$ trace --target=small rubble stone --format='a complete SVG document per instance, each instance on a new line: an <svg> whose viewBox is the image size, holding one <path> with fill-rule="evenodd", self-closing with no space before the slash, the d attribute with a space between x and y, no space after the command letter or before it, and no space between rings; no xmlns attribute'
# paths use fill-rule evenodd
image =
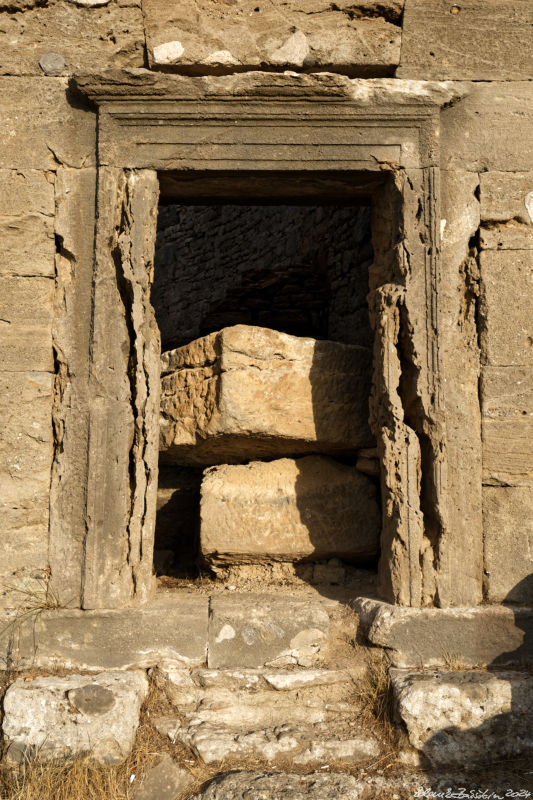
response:
<svg viewBox="0 0 533 800"><path fill-rule="evenodd" d="M173 800L194 783L194 779L190 772L177 766L173 759L166 753L144 776L141 781L134 789L133 800Z"/></svg>
<svg viewBox="0 0 533 800"><path fill-rule="evenodd" d="M53 76L60 76L65 67L65 61L62 55L50 52L52 53L47 53L42 56L39 62L40 67L46 75Z"/></svg>
<svg viewBox="0 0 533 800"><path fill-rule="evenodd" d="M165 463L209 465L239 463L248 459L298 455L311 452L352 453L356 448L372 447L374 440L368 425L372 354L371 350L360 346L293 336L257 326L234 325L162 354L160 443L161 459Z"/></svg>
<svg viewBox="0 0 533 800"><path fill-rule="evenodd" d="M145 673L140 671L122 672L104 672L94 676L72 675L65 677L41 677L31 680L18 679L7 690L4 701L4 716L2 728L7 746L6 759L9 764L15 765L35 756L40 760L71 759L86 753L98 763L119 763L126 758L132 747L138 725L141 705L148 692L148 683Z"/></svg>
<svg viewBox="0 0 533 800"><path fill-rule="evenodd" d="M527 673L511 672L413 672L391 669L391 680L398 714L407 726L410 743L421 752L433 766L466 766L520 756L533 751L533 677Z"/></svg>
<svg viewBox="0 0 533 800"><path fill-rule="evenodd" d="M206 470L201 491L200 549L207 563L246 563L269 560L295 561L311 557L315 559L338 557L352 562L369 559L377 554L379 545L380 514L375 487L368 478L353 468L323 456L309 456L299 459L281 459L270 462L252 462L246 465L223 465ZM339 580L339 570L334 577Z"/></svg>

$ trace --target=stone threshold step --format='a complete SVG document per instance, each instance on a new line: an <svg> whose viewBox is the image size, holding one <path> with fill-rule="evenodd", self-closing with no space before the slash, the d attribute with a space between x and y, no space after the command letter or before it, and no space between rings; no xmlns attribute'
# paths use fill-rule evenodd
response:
<svg viewBox="0 0 533 800"><path fill-rule="evenodd" d="M318 601L282 596L232 593L231 597L216 595L210 596L163 592L143 607L114 610L93 610L65 609L51 610L17 619L13 611L0 614L0 665L20 670L35 667L50 669L61 668L94 671L112 669L146 668L166 662L189 667L196 666L254 668L266 665L311 667L316 663L330 638L330 620L324 605Z"/></svg>
<svg viewBox="0 0 533 800"><path fill-rule="evenodd" d="M359 597L350 604L359 616L360 623L370 643L386 649L392 664L397 667L413 668L430 667L448 667L455 663L465 667L533 663L533 608L524 606L505 606L489 605L473 607L437 608L411 608L392 605L382 601Z"/></svg>

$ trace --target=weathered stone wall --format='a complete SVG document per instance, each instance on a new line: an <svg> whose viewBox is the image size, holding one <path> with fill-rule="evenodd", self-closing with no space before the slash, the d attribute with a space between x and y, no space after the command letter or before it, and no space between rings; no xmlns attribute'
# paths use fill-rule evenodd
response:
<svg viewBox="0 0 533 800"><path fill-rule="evenodd" d="M0 564L1 603L17 604L8 586L51 569L68 603L80 604L80 560L86 534L88 355L91 320L96 147L94 110L68 85L71 74L127 66L205 74L263 68L271 70L339 71L352 76L391 76L399 79L452 80L463 98L442 112L441 144L443 297L449 318L443 355L455 376L445 388L446 423L453 468L448 478L464 495L468 518L460 520L462 530L478 531L483 500L484 594L489 602L532 600L526 581L533 564L532 506L533 331L531 326L533 146L533 64L529 56L533 42L533 7L529 0L466 0L458 4L428 0L362 0L356 3L288 2L281 7L243 0L230 4L206 0L167 2L162 0L54 1L14 0L1 3L0 219L3 253L0 282L0 338L3 425L0 442L2 560ZM470 557L470 540L464 535L441 543L438 557L452 570Z"/></svg>
<svg viewBox="0 0 533 800"><path fill-rule="evenodd" d="M160 207L152 299L161 332L163 351L182 346L199 337L234 324L259 325L294 335L323 338L370 347L372 339L366 296L368 292L368 269L372 256L369 208L346 206L184 206L170 205Z"/></svg>

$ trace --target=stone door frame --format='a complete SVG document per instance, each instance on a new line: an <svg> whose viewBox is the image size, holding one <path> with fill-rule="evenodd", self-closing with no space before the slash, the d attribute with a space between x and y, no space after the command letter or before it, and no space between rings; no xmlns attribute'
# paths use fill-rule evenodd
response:
<svg viewBox="0 0 533 800"><path fill-rule="evenodd" d="M481 542L473 545L473 565L463 566L460 554L465 531L450 529L449 508L465 500L450 495L448 480L448 442L443 387L446 381L446 364L441 343L443 327L450 323L439 303L441 275L439 245L440 203L439 158L439 122L441 106L451 101L446 85L393 80L350 80L341 76L253 73L216 78L193 78L136 70L76 78L77 88L96 105L98 114L97 191L89 388L89 440L87 444L86 528L81 569L81 608L114 608L146 602L153 590L152 558L157 482L159 384L158 330L149 298L152 275L158 195L158 172L169 171L185 174L197 170L347 172L373 187L375 262L371 270L369 304L375 335L374 372L371 419L381 459L384 516L379 581L382 598L403 605L475 605L479 600L476 575L481 580Z"/></svg>

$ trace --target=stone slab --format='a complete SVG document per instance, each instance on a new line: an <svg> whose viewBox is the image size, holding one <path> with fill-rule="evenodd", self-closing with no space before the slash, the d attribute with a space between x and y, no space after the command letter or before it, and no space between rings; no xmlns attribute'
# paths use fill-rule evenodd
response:
<svg viewBox="0 0 533 800"><path fill-rule="evenodd" d="M141 608L103 611L55 610L28 617L22 624L15 624L0 640L0 661L8 661L16 670L34 666L50 669L61 667L72 669L94 670L145 668L162 662L192 666L205 664L207 644L208 598L200 595L182 596L163 593Z"/></svg>
<svg viewBox="0 0 533 800"><path fill-rule="evenodd" d="M133 800L174 800L193 784L195 780L191 773L184 769L178 767L170 755L164 754L161 758L142 778L141 782L135 785L133 792Z"/></svg>
<svg viewBox="0 0 533 800"><path fill-rule="evenodd" d="M482 357L484 363L493 366L533 366L533 317L530 304L533 296L533 251L483 251L480 255L481 287L481 335Z"/></svg>
<svg viewBox="0 0 533 800"><path fill-rule="evenodd" d="M376 488L370 480L355 469L323 456L307 456L300 459L281 459L270 462L255 461L245 465L225 465L206 469L202 483L201 496L200 551L207 563L250 563L275 560L298 561L305 558L326 559L335 557L356 562L375 557L379 550L380 516Z"/></svg>
<svg viewBox="0 0 533 800"><path fill-rule="evenodd" d="M494 603L506 602L521 603L533 606L533 485L517 487L483 486L483 506L486 596L488 601Z"/></svg>
<svg viewBox="0 0 533 800"><path fill-rule="evenodd" d="M0 168L19 169L56 170L58 163L73 167L92 166L95 162L96 140L96 116L94 112L83 106L78 98L74 99L68 88L68 80L63 78L44 78L1 76L0 81L0 90L2 97L2 115L0 119L0 138L2 145L0 156Z"/></svg>
<svg viewBox="0 0 533 800"><path fill-rule="evenodd" d="M533 249L533 226L524 224L513 219L506 223L494 223L487 225L486 223L481 226L479 232L479 244L481 250L529 250Z"/></svg>
<svg viewBox="0 0 533 800"><path fill-rule="evenodd" d="M236 68L278 67L323 69L328 66L346 70L353 74L366 74L371 70L373 76L388 74L399 63L401 36L400 22L403 0L388 0L380 4L377 14L375 4L366 0L359 2L355 11L349 0L341 0L335 4L320 2L314 4L312 10L297 0L290 0L281 8L273 4L258 3L253 0L236 0L230 5L214 4L206 0L183 0L171 2L167 0L147 0L143 3L150 66L170 66L183 69L232 71Z"/></svg>
<svg viewBox="0 0 533 800"><path fill-rule="evenodd" d="M132 748L139 721L141 705L148 693L149 684L145 673L140 671L124 672L105 672L91 678L85 675L39 677L32 680L20 678L9 687L4 697L2 730L5 738L7 764L16 765L34 757L41 761L66 760L89 754L91 759L104 764L120 763L128 756Z"/></svg>
<svg viewBox="0 0 533 800"><path fill-rule="evenodd" d="M526 673L503 671L495 673L479 672L413 672L391 669L391 680L397 711L407 728L410 743L422 752L432 766L445 767L464 767L518 757L533 751L533 677Z"/></svg>
<svg viewBox="0 0 533 800"><path fill-rule="evenodd" d="M482 222L505 222L513 220L531 227L533 220L533 171L523 172L490 171L479 174L479 193L481 217Z"/></svg>
<svg viewBox="0 0 533 800"><path fill-rule="evenodd" d="M129 3L117 2L98 2L92 7L77 3L53 0L44 6L40 5L35 9L16 11L4 16L0 37L0 74L43 76L43 70L40 63L47 54L57 54L63 59L63 69L52 74L68 74L122 67L144 67L144 37L143 20L140 2Z"/></svg>
<svg viewBox="0 0 533 800"><path fill-rule="evenodd" d="M482 371L480 387L480 394L483 419L483 484L533 486L533 367L494 367L486 366Z"/></svg>
<svg viewBox="0 0 533 800"><path fill-rule="evenodd" d="M529 81L502 82L495 81L488 83L472 83L456 84L457 89L462 86L464 98L444 109L441 115L441 169L464 170L472 172L494 171L527 172L533 170L533 84Z"/></svg>
<svg viewBox="0 0 533 800"><path fill-rule="evenodd" d="M374 645L386 648L394 666L407 668L442 667L454 659L466 666L500 665L533 662L533 606L484 606L442 609L434 608L413 608L394 606L381 601L358 597L352 605L359 615L361 625L369 641Z"/></svg>
<svg viewBox="0 0 533 800"><path fill-rule="evenodd" d="M533 9L529 0L518 0L511 5L505 0L465 0L459 3L436 3L432 0L406 0L404 13L401 64L397 73L398 77L428 80L518 80L533 78L533 68L527 54L533 45Z"/></svg>
<svg viewBox="0 0 533 800"><path fill-rule="evenodd" d="M54 282L51 278L35 277L5 277L0 277L0 362L4 370L21 372L32 371L53 372L54 368L52 348L52 318L54 291Z"/></svg>
<svg viewBox="0 0 533 800"><path fill-rule="evenodd" d="M265 665L280 666L298 665L308 667L313 666L329 639L329 617L322 605L305 600L278 598L266 595L241 595L228 598L214 596L211 600L209 622L208 667L213 668L257 668Z"/></svg>
<svg viewBox="0 0 533 800"><path fill-rule="evenodd" d="M368 404L371 374L371 351L361 347L297 337L254 326L236 325L197 340L186 346L164 353L162 357L160 449L165 462L202 464L233 463L249 459L299 454L309 452L351 452L354 448L372 446L373 439L368 426Z"/></svg>

